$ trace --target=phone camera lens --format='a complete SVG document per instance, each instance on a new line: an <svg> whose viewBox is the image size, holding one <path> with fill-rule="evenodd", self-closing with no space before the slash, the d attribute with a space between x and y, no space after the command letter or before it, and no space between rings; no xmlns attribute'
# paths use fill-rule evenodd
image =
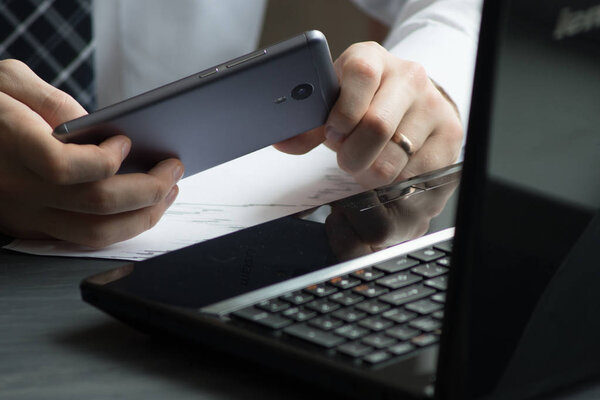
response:
<svg viewBox="0 0 600 400"><path fill-rule="evenodd" d="M292 90L291 97L296 100L302 100L308 98L313 92L313 87L311 84L305 83L304 84L300 84L298 85Z"/></svg>

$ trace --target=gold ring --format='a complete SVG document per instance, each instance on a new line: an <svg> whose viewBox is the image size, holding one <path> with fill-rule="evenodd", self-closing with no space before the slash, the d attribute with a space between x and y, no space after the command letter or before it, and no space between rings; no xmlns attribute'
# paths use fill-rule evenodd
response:
<svg viewBox="0 0 600 400"><path fill-rule="evenodd" d="M409 139L404 135L400 133L396 132L392 138L392 142L393 141L399 145L405 152L409 157L413 155L414 153L414 146L411 140Z"/></svg>

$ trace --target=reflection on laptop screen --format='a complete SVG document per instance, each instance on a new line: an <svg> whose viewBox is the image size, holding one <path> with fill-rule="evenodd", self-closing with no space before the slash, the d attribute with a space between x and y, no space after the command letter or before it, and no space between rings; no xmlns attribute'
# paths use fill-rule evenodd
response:
<svg viewBox="0 0 600 400"><path fill-rule="evenodd" d="M472 309L464 322L467 335L466 398L505 398L516 399L550 390L565 383L585 379L600 370L600 325L596 308L600 301L600 258L596 249L600 244L600 131L600 30L597 24L583 22L598 21L600 6L598 1L537 1L507 2L496 55L493 62L495 70L489 126L487 166L481 193L482 202L478 228L465 234L462 249L473 257L467 264L472 281L465 299Z"/></svg>

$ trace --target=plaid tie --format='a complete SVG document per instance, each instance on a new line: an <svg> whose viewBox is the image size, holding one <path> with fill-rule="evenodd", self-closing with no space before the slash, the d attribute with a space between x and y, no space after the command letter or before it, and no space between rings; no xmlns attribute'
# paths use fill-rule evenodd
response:
<svg viewBox="0 0 600 400"><path fill-rule="evenodd" d="M13 58L23 61L44 80L70 94L90 112L94 109L93 61L92 63L93 47L90 12L91 0L0 0L0 59Z"/></svg>

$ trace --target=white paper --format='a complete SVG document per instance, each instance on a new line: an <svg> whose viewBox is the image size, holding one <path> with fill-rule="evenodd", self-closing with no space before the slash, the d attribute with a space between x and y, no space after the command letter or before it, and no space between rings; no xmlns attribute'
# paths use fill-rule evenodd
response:
<svg viewBox="0 0 600 400"><path fill-rule="evenodd" d="M45 240L15 240L4 248L33 254L82 257L91 257L130 260L142 260L261 223L308 209L362 191L360 187L350 175L341 171L337 165L335 153L322 145L303 156L288 155L269 147L184 179L179 183L180 191L178 198L155 227L132 239L112 245L99 251L61 241Z"/></svg>

